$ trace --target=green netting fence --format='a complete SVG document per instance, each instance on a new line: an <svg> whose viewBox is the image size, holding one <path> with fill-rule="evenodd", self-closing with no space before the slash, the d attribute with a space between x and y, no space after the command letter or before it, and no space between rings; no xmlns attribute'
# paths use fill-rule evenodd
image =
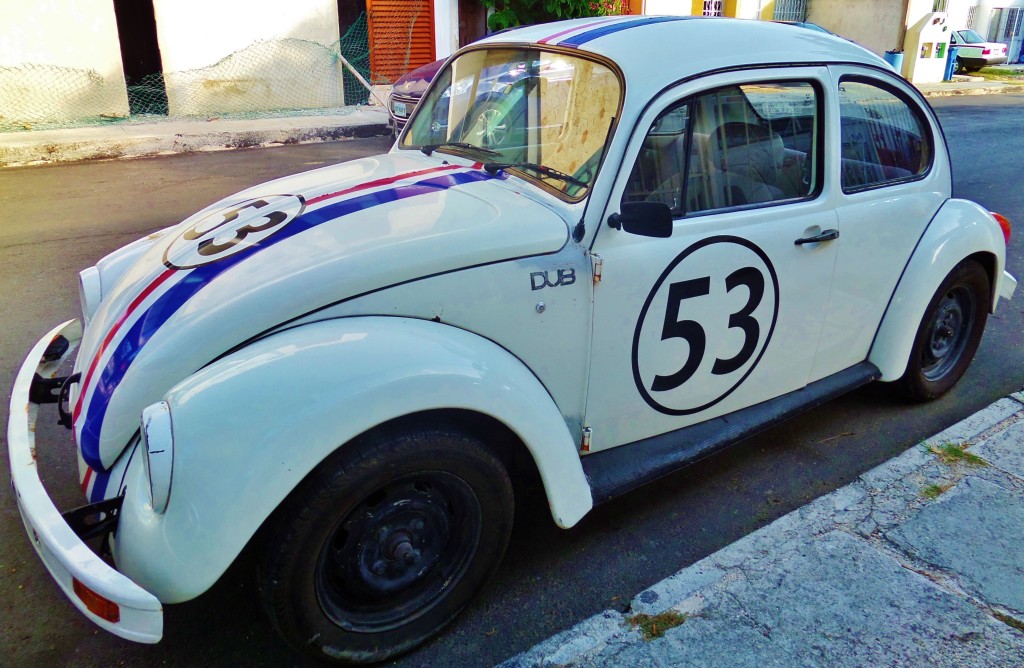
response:
<svg viewBox="0 0 1024 668"><path fill-rule="evenodd" d="M312 41L293 38L258 41L227 56L212 65L198 69L151 74L127 85L122 77L105 77L93 70L30 63L13 66L0 65L0 132L25 131L101 124L150 122L187 117L245 118L351 112L351 106L368 103L369 91L344 64L343 60L370 81L367 21L364 12L336 43L328 46Z"/></svg>

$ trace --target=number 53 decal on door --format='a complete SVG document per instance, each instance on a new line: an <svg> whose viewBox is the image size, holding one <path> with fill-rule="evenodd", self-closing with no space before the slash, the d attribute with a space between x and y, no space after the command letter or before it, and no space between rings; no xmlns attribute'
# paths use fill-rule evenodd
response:
<svg viewBox="0 0 1024 668"><path fill-rule="evenodd" d="M697 242L678 255L661 275L646 299L635 330L632 346L632 370L637 389L646 402L654 409L670 415L685 415L700 412L724 399L748 377L764 354L774 330L779 308L778 278L770 260L762 250L747 240L731 236L715 236Z"/></svg>

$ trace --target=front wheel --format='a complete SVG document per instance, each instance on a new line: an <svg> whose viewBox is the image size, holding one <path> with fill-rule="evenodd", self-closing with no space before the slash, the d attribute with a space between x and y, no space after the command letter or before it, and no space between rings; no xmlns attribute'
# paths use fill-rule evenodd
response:
<svg viewBox="0 0 1024 668"><path fill-rule="evenodd" d="M296 490L276 515L257 575L263 603L276 629L295 647L318 658L351 663L377 662L404 652L429 639L459 613L495 570L507 546L513 518L512 486L503 464L478 439L457 429L424 425L416 427L386 428L368 434L333 454Z"/></svg>
<svg viewBox="0 0 1024 668"><path fill-rule="evenodd" d="M968 259L956 266L944 280L929 303L917 332L905 374L898 383L902 393L914 400L926 400L936 398L951 389L964 373L976 353L987 319L990 296L990 283L987 273L977 262Z"/></svg>

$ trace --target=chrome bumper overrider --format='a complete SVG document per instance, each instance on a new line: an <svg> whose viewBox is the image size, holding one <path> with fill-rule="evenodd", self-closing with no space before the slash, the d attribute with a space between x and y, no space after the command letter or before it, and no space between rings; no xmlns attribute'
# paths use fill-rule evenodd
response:
<svg viewBox="0 0 1024 668"><path fill-rule="evenodd" d="M75 606L99 626L121 637L138 642L154 643L162 639L162 604L153 596L113 568L98 556L75 534L50 499L40 480L35 455L35 428L39 404L30 401L30 389L35 374L52 379L65 358L77 347L81 337L81 323L73 319L53 329L36 344L18 373L12 392L7 435L12 478L20 511L30 540L54 579ZM50 342L62 334L71 344L61 359L48 362L42 359ZM107 616L117 621L102 618L88 608L83 595L95 603L98 597L117 605L116 614L108 612Z"/></svg>

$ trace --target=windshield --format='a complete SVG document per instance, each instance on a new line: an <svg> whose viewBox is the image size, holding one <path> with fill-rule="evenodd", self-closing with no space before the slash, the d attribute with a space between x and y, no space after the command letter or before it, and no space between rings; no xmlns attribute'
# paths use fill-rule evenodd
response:
<svg viewBox="0 0 1024 668"><path fill-rule="evenodd" d="M986 40L978 33L973 30L963 30L958 32L958 34L965 43L984 43Z"/></svg>
<svg viewBox="0 0 1024 668"><path fill-rule="evenodd" d="M614 116L619 112L622 89L618 76L606 65L576 56L533 49L477 49L462 54L439 73L437 83L420 104L399 148L462 152L486 162L516 170L517 174L537 181L572 200L583 196L594 178Z"/></svg>

